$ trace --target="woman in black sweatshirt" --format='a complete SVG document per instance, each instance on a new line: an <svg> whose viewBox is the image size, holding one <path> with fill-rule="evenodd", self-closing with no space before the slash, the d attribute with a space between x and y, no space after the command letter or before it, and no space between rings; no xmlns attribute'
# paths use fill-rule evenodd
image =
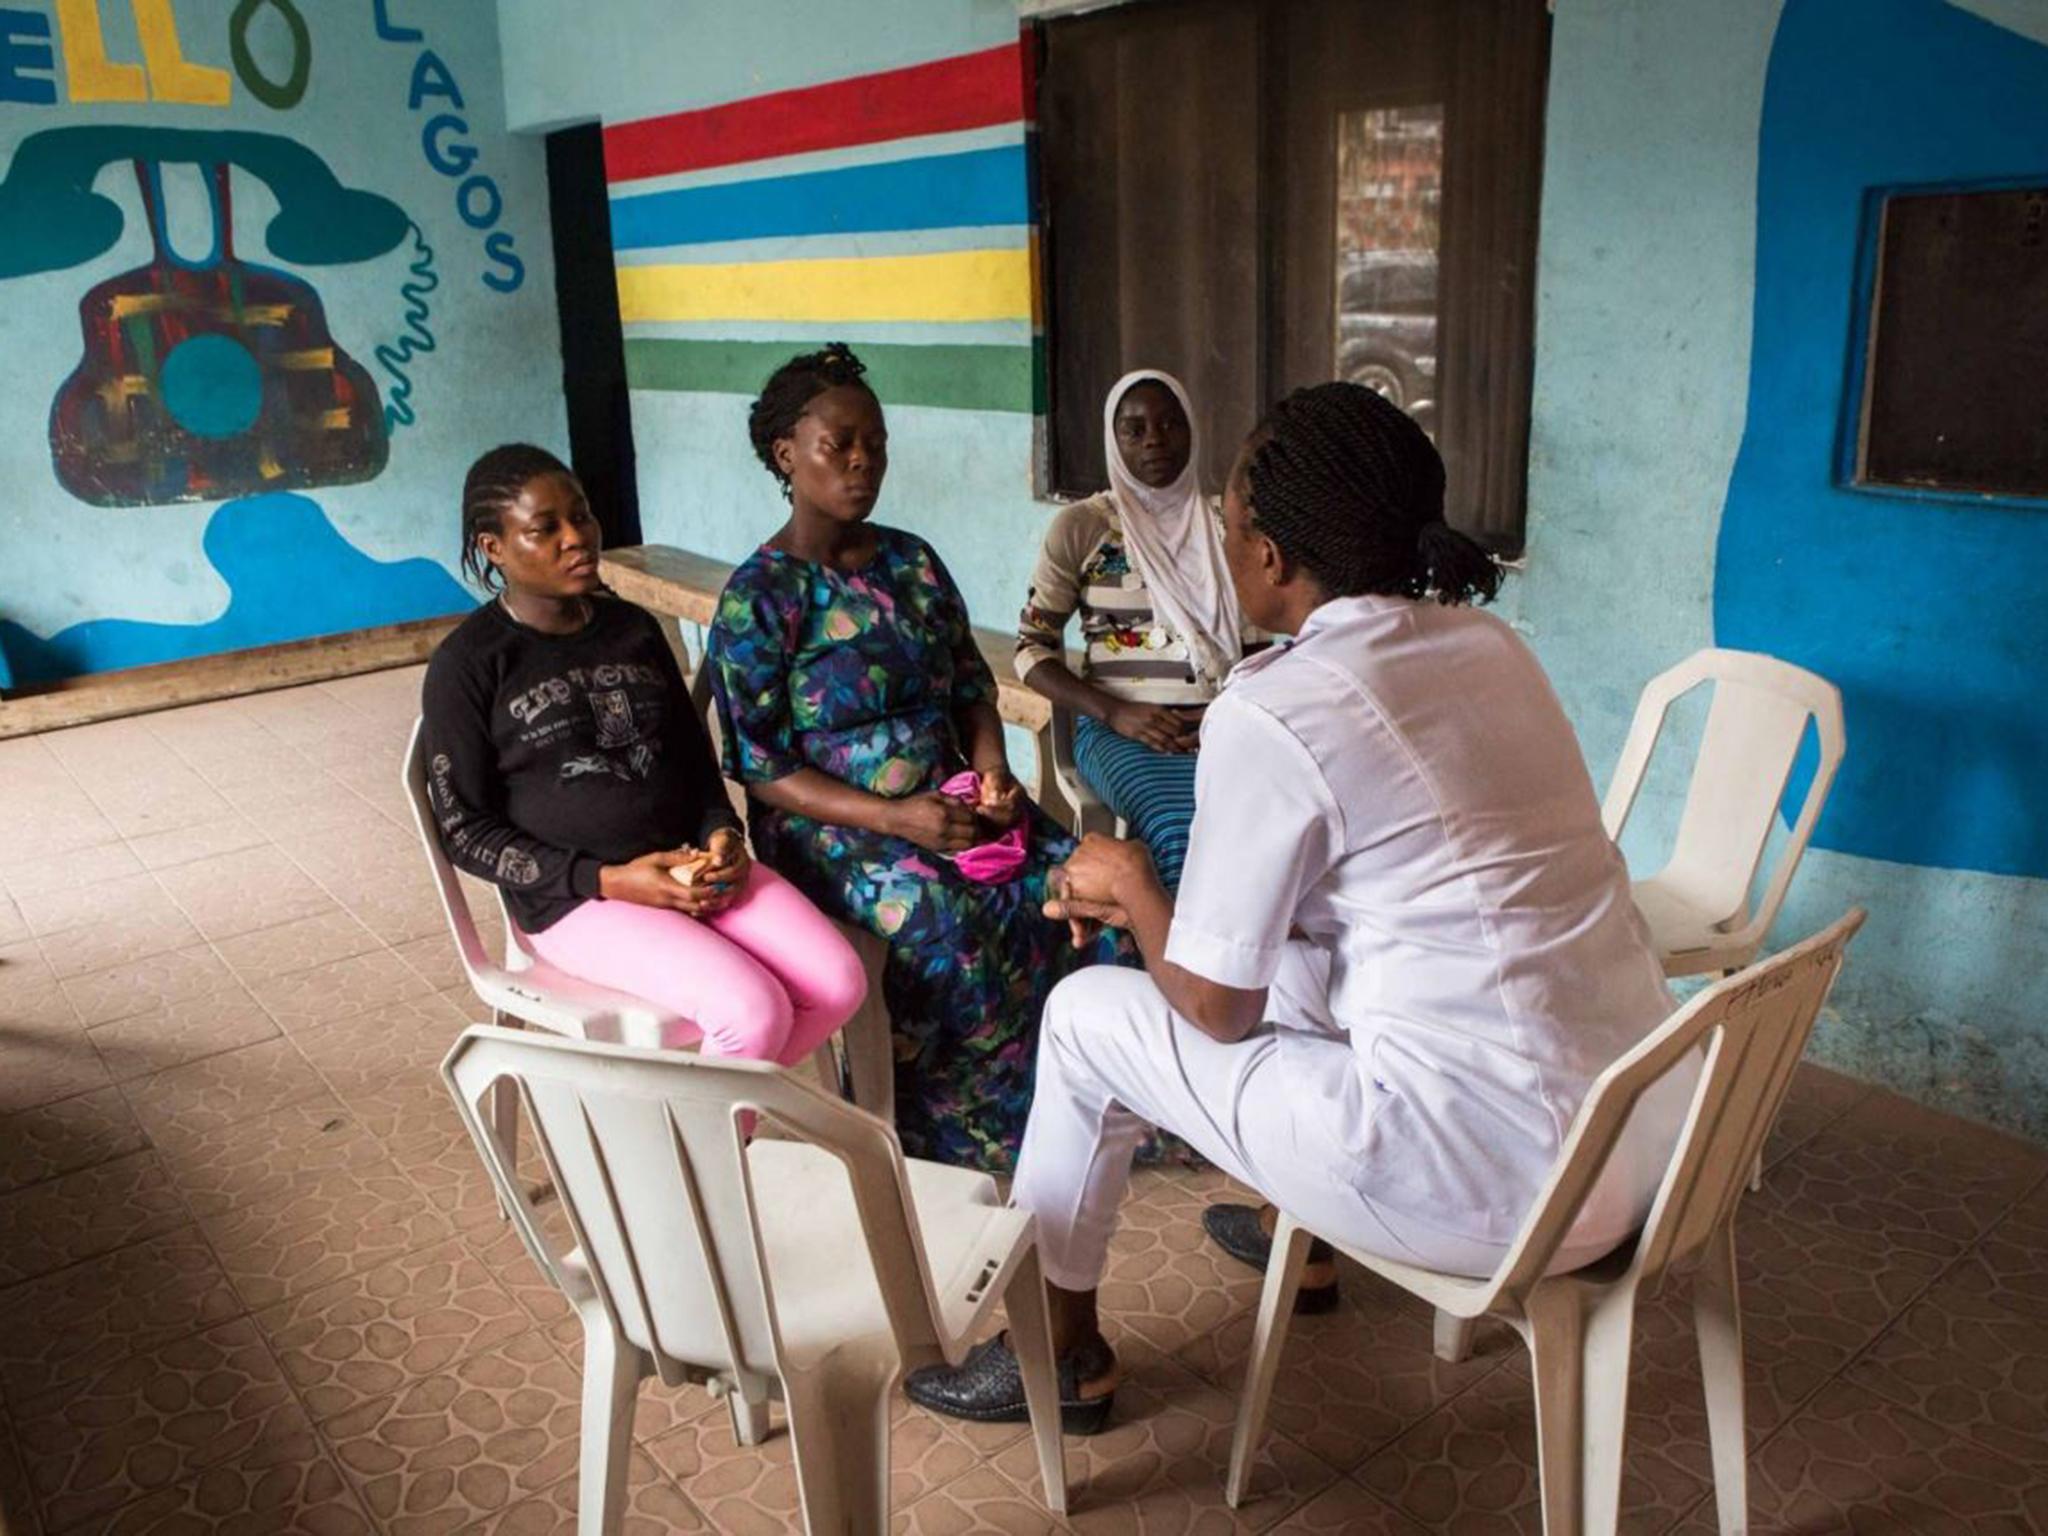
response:
<svg viewBox="0 0 2048 1536"><path fill-rule="evenodd" d="M646 999L695 1022L707 1053L795 1064L816 1050L862 1003L867 981L857 955L828 920L780 876L752 862L705 732L662 631L650 615L604 590L599 575L600 532L580 483L555 456L517 443L493 449L471 467L463 491L463 569L493 596L442 642L428 666L422 699L430 797L444 847L457 867L501 887L514 920L541 958L572 975Z"/></svg>

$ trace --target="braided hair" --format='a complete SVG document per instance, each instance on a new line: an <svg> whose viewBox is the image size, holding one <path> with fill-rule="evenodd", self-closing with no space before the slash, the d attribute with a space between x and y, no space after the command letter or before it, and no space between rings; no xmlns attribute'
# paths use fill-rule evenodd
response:
<svg viewBox="0 0 2048 1536"><path fill-rule="evenodd" d="M1315 577L1331 596L1392 595L1457 604L1491 601L1500 586L1501 570L1484 548L1443 522L1445 471L1439 452L1417 424L1396 406L1363 385L1334 382L1297 390L1282 400L1250 438L1240 465L1255 528Z"/></svg>
<svg viewBox="0 0 2048 1536"><path fill-rule="evenodd" d="M815 352L797 355L775 370L750 408L748 431L757 456L779 484L786 500L791 496L790 480L775 459L775 443L792 435L807 405L819 395L837 387L854 386L873 392L865 380L866 367L845 343L834 342Z"/></svg>
<svg viewBox="0 0 2048 1536"><path fill-rule="evenodd" d="M573 472L553 453L531 444L514 443L497 446L480 456L466 474L462 496L462 531L461 570L487 592L503 586L502 573L486 558L478 542L481 533L502 533L502 516L534 479L546 474L559 474L574 480Z"/></svg>

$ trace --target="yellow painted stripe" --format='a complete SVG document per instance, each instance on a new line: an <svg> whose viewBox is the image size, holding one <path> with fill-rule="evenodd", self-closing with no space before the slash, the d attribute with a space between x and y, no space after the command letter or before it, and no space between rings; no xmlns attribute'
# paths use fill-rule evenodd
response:
<svg viewBox="0 0 2048 1536"><path fill-rule="evenodd" d="M159 293L115 294L111 302L111 318L117 321L155 313L168 309L191 308L191 302L180 295Z"/></svg>
<svg viewBox="0 0 2048 1536"><path fill-rule="evenodd" d="M1022 249L988 249L918 255L741 263L622 266L617 271L623 321L773 320L786 321L966 321L1029 319L1034 313L1030 256Z"/></svg>

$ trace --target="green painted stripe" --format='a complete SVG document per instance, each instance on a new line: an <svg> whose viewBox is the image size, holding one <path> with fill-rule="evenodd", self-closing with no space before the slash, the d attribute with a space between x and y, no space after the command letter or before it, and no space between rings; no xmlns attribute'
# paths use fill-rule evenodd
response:
<svg viewBox="0 0 2048 1536"><path fill-rule="evenodd" d="M985 344L863 344L855 348L879 397L886 404L947 407L966 410L1032 413L1043 408L1041 345L1035 340L1031 347ZM815 348L815 343L673 339L628 336L624 346L629 388L644 390L755 395L772 372L792 356Z"/></svg>

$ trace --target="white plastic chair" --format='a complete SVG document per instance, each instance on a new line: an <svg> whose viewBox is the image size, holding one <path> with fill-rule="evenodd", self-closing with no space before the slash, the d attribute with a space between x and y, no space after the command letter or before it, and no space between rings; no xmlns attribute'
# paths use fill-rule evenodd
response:
<svg viewBox="0 0 2048 1536"><path fill-rule="evenodd" d="M1049 730L1052 770L1060 790L1073 812L1072 831L1077 838L1096 831L1120 837L1126 835L1127 829L1122 819L1115 816L1080 774L1074 758L1075 717L1072 711L1062 706L1053 705Z"/></svg>
<svg viewBox="0 0 2048 1536"><path fill-rule="evenodd" d="M696 1043L702 1036L691 1022L648 1001L567 975L541 959L510 917L498 892L505 931L504 964L494 963L479 934L455 870L442 846L429 795L422 725L416 721L405 758L404 781L423 848L451 934L473 992L493 1011L494 1020L515 1019L558 1034L656 1048L675 1048Z"/></svg>
<svg viewBox="0 0 2048 1536"><path fill-rule="evenodd" d="M1004 1205L988 1175L904 1158L890 1126L771 1065L576 1042L473 1025L452 1048L442 1072L528 1250L574 1306L585 1335L579 1534L613 1533L622 1518L636 1389L651 1374L671 1387L698 1380L729 1396L736 1438L751 1446L767 1435L769 1396L785 1401L806 1527L812 1532L881 1532L889 1528L889 1398L901 1372L932 1362L958 1364L1000 1300L1020 1358L1047 1505L1063 1514L1066 1496L1051 1336L1032 1217ZM550 1239L517 1175L514 1151L474 1109L502 1083L515 1084L560 1197L574 1247ZM738 1124L747 1113L801 1140L743 1139Z"/></svg>
<svg viewBox="0 0 2048 1536"><path fill-rule="evenodd" d="M504 963L494 962L483 942L455 871L441 843L429 793L422 725L416 721L404 762L403 779L444 916L472 991L491 1011L494 1024L522 1023L567 1037L657 1049L677 1049L698 1044L702 1035L693 1022L640 997L597 985L559 970L536 954L497 892L504 929ZM893 1050L872 957L863 951L870 964L870 997L834 1041L827 1041L813 1059L823 1077L872 1110L893 1118ZM492 1109L501 1136L511 1145L516 1141L517 1103L510 1093L501 1094Z"/></svg>
<svg viewBox="0 0 2048 1536"><path fill-rule="evenodd" d="M1548 1536L1604 1536L1617 1530L1630 1351L1638 1292L1672 1275L1691 1275L1721 1533L1732 1536L1746 1529L1743 1369L1733 1219L1754 1162L1864 912L1856 908L1824 932L1703 992L1598 1077L1576 1117L1549 1178L1495 1275L1481 1279L1442 1274L1344 1248L1356 1262L1436 1306L1439 1336L1490 1314L1513 1324L1531 1349L1544 1528ZM1634 1239L1592 1265L1557 1275L1546 1274L1642 1094L1698 1048L1704 1060L1682 1133L1646 1221ZM1233 1508L1243 1497L1312 1233L1283 1213L1275 1234L1240 1402L1227 1490Z"/></svg>
<svg viewBox="0 0 2048 1536"><path fill-rule="evenodd" d="M1609 837L1620 840L1671 704L1691 689L1712 682L1714 693L1672 852L1661 871L1634 884L1634 893L1669 977L1726 972L1751 963L1776 917L1822 810L1846 746L1839 689L1813 673L1768 656L1718 648L1701 650L1646 685L1602 809ZM1818 732L1819 761L1784 850L1754 911L1749 907L1751 891L1809 718Z"/></svg>

